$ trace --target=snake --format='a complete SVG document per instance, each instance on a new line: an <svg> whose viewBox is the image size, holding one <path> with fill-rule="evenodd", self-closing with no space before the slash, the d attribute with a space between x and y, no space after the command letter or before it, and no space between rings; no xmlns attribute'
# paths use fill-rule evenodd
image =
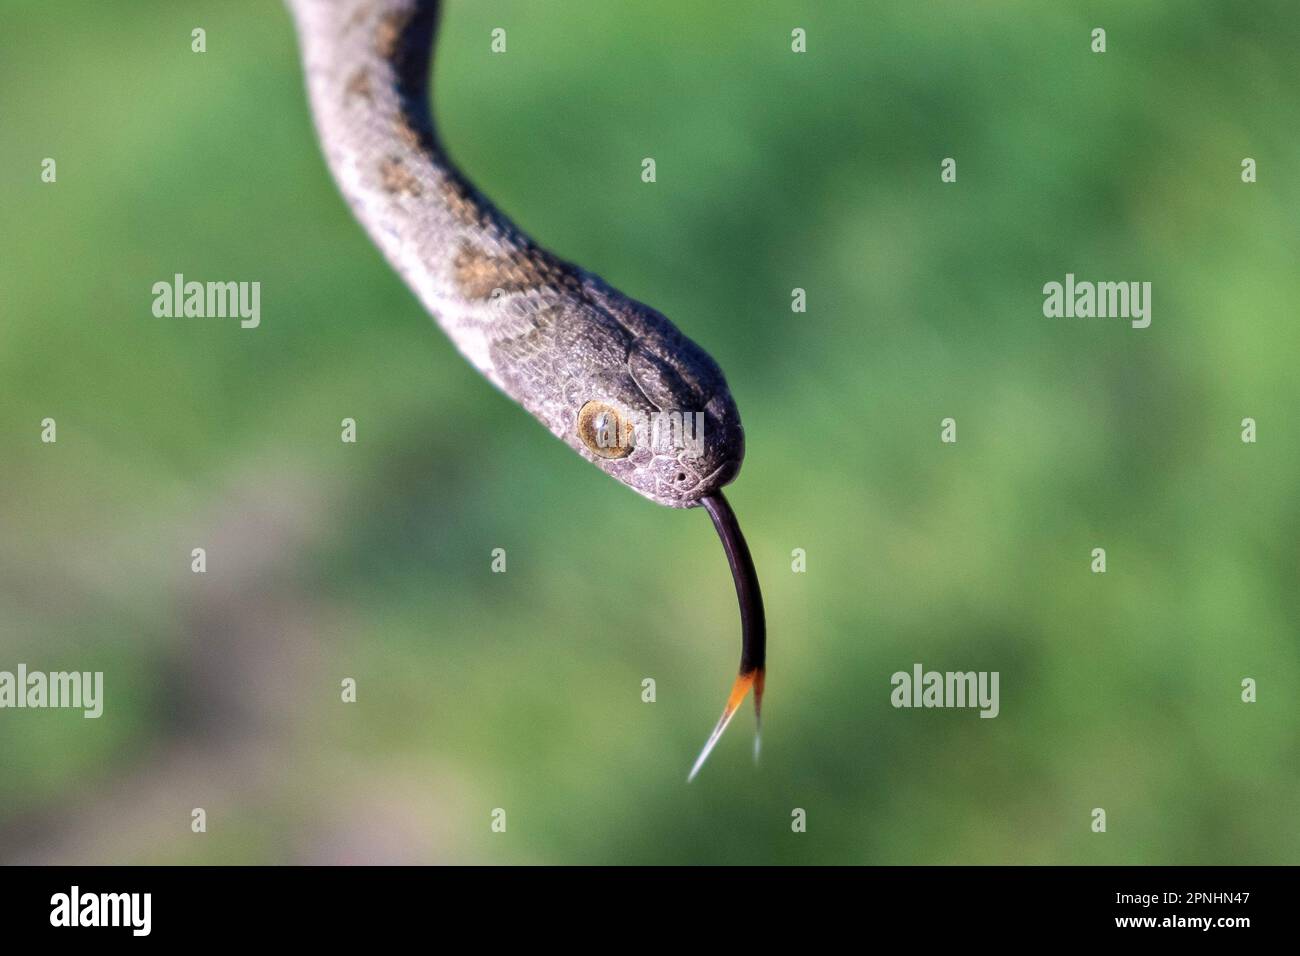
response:
<svg viewBox="0 0 1300 956"><path fill-rule="evenodd" d="M438 0L285 0L296 30L312 118L322 153L339 191L370 239L466 360L489 381L589 463L645 498L666 508L707 510L727 557L741 613L741 665L720 717L687 777L693 780L751 689L755 708L754 757L759 754L767 630L757 572L738 520L721 489L739 474L745 451L744 433L735 402L718 363L659 311L620 292L594 274L551 253L511 221L456 166L442 142L432 114L430 80L442 3Z"/></svg>

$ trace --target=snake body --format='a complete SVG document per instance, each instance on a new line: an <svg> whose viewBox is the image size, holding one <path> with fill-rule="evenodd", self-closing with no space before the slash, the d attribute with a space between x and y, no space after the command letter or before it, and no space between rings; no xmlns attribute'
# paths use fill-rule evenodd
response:
<svg viewBox="0 0 1300 956"><path fill-rule="evenodd" d="M315 124L330 168L345 199L374 242L465 357L492 382L582 456L647 498L664 505L687 508L736 477L744 454L743 432L735 404L718 364L657 311L618 292L602 280L546 251L503 215L456 169L438 139L429 107L428 77L439 3L416 0L289 0L300 39ZM601 402L635 430L635 442L627 457L601 457L575 429L580 410L592 399ZM656 447L645 427L665 414L702 415L702 443L693 448Z"/></svg>
<svg viewBox="0 0 1300 956"><path fill-rule="evenodd" d="M617 291L601 279L545 250L491 204L453 164L437 135L429 103L429 76L440 5L436 0L287 0L298 34L314 122L329 169L360 224L467 360L495 385L583 457L648 499L670 507L706 506L723 540L736 581L745 624L739 695L752 686L761 694L764 659L763 609L747 547L720 489L737 475L744 455L744 436L736 406L718 364L659 312ZM696 443L656 428L666 413L698 433ZM739 705L731 700L705 754Z"/></svg>

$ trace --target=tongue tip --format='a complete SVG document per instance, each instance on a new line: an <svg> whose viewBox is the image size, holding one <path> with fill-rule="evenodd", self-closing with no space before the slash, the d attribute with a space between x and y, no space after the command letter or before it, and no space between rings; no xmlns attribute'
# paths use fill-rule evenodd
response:
<svg viewBox="0 0 1300 956"><path fill-rule="evenodd" d="M761 671L751 670L742 673L736 678L722 714L692 767L687 779L688 784L695 778L734 717Z"/></svg>

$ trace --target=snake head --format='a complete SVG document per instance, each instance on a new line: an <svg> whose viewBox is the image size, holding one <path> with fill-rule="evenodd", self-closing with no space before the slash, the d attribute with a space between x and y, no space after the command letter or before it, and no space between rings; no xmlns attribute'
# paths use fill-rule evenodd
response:
<svg viewBox="0 0 1300 956"><path fill-rule="evenodd" d="M744 439L739 415L723 374L712 358L660 313L614 290L601 280L572 267L551 266L551 283L509 296L499 306L509 318L493 323L489 359L490 371L498 385L584 458L646 498L669 507L690 508L734 479L743 461Z"/></svg>
<svg viewBox="0 0 1300 956"><path fill-rule="evenodd" d="M690 508L737 477L744 455L744 435L737 409L722 373L712 358L659 313L602 285L588 285L585 307L568 310L556 329L556 354L577 357L566 363L558 421L552 421L552 430L593 464L646 498L669 507Z"/></svg>

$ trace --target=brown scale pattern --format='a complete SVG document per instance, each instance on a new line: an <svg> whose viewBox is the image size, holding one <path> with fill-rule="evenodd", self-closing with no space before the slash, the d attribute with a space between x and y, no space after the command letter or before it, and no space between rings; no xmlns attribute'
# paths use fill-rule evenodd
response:
<svg viewBox="0 0 1300 956"><path fill-rule="evenodd" d="M383 160L380 165L380 178L384 189L391 194L404 194L416 197L420 196L423 190L417 177L406 168L401 159L392 156Z"/></svg>
<svg viewBox="0 0 1300 956"><path fill-rule="evenodd" d="M576 281L571 272L558 263L536 254L534 250L511 251L503 254L492 253L476 242L462 240L453 262L455 279L465 298L472 301L487 299L499 290L503 293L519 293L573 285Z"/></svg>

